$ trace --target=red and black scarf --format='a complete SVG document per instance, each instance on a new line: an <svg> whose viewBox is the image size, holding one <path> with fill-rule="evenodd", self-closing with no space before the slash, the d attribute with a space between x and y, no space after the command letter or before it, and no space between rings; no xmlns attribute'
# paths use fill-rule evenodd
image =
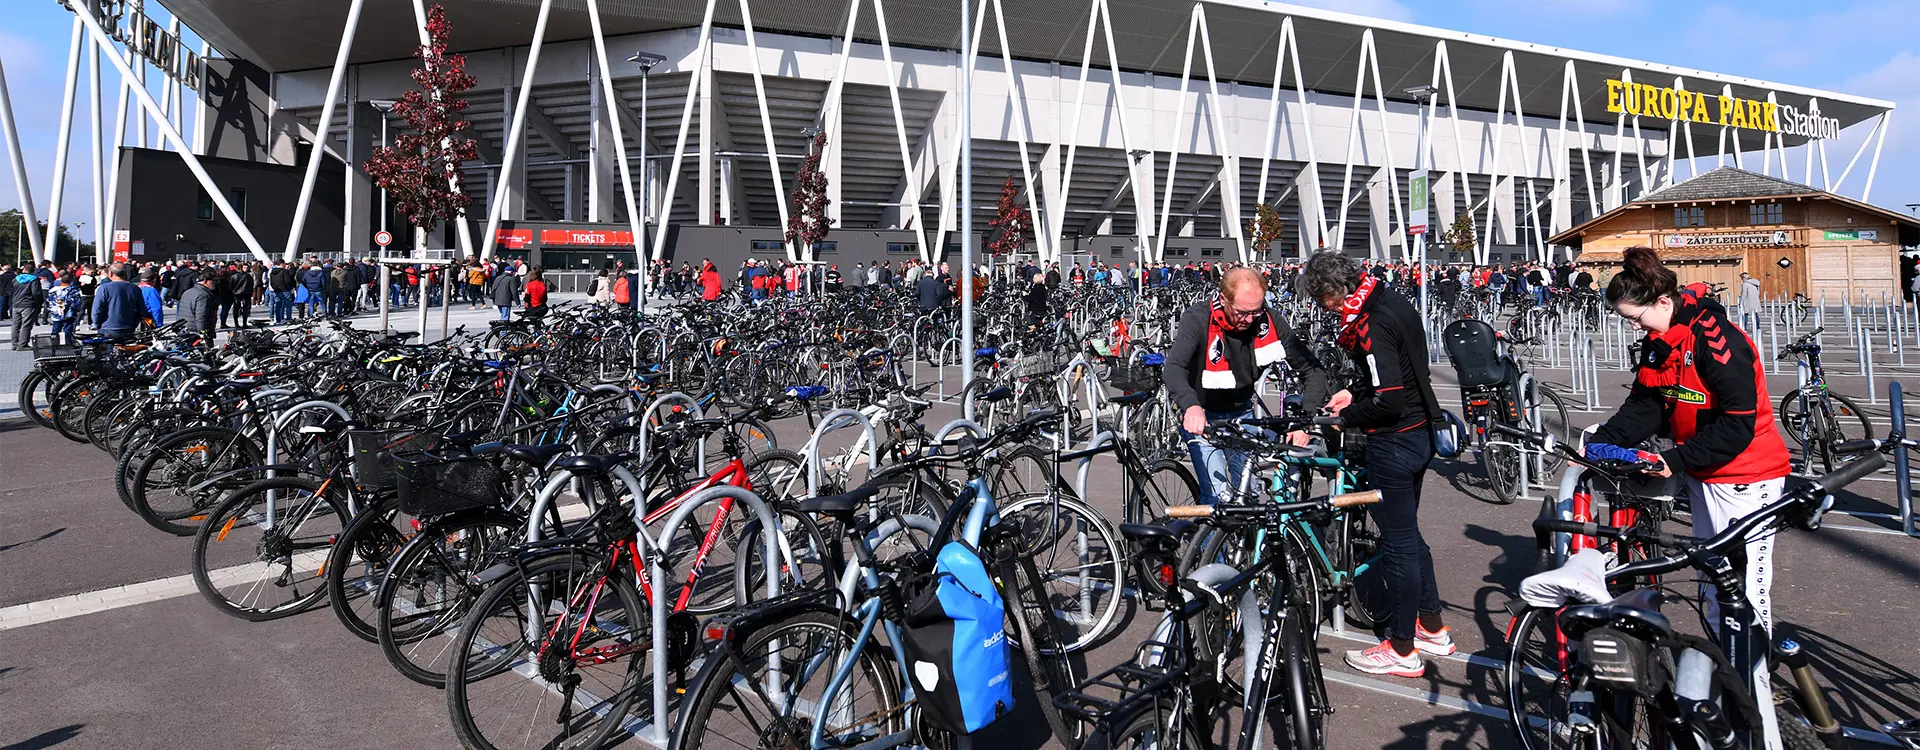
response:
<svg viewBox="0 0 1920 750"><path fill-rule="evenodd" d="M1216 296L1211 303L1208 330L1205 368L1201 378L1201 388L1229 390L1250 385L1239 382L1227 360L1224 349L1224 335L1229 328L1228 313L1221 297ZM1284 356L1284 348L1270 310L1262 309L1251 322L1255 333L1254 352L1256 370L1280 361Z"/></svg>
<svg viewBox="0 0 1920 750"><path fill-rule="evenodd" d="M1352 351L1359 345L1359 338L1364 332L1363 311L1370 296L1376 288L1377 282L1375 276L1363 275L1359 285L1354 292L1343 301L1340 310L1340 329L1337 340L1339 347Z"/></svg>

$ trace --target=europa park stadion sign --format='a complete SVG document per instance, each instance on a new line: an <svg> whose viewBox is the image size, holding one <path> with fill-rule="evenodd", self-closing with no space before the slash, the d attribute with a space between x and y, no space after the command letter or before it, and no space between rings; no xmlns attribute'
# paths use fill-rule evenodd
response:
<svg viewBox="0 0 1920 750"><path fill-rule="evenodd" d="M1839 120L1821 116L1817 104L1812 104L1806 113L1792 106L1763 101L1613 80L1607 80L1607 112L1724 126L1819 139L1835 138L1840 128Z"/></svg>

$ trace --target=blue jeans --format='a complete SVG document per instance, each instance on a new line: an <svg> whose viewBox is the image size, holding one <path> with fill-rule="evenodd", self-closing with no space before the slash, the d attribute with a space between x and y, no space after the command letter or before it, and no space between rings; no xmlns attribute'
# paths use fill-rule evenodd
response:
<svg viewBox="0 0 1920 750"><path fill-rule="evenodd" d="M1188 432L1182 427L1178 427L1179 433L1189 452L1200 493L1199 501L1203 504L1212 505L1225 496L1237 490L1247 463L1247 454L1237 449L1215 447L1200 436ZM1253 409L1249 406L1241 409L1223 411L1205 410L1208 422L1220 420L1254 417Z"/></svg>
<svg viewBox="0 0 1920 750"><path fill-rule="evenodd" d="M511 319L512 307L509 305L499 305L497 307L499 315L499 320L506 321Z"/></svg>
<svg viewBox="0 0 1920 750"><path fill-rule="evenodd" d="M52 328L51 332L52 340L57 343L74 344L76 329L76 320L71 318L66 320L51 321Z"/></svg>
<svg viewBox="0 0 1920 750"><path fill-rule="evenodd" d="M1437 589L1431 552L1421 532L1418 521L1422 482L1434 455L1431 429L1423 427L1406 432L1368 435L1364 456L1369 486L1381 493L1382 502L1367 509L1380 533L1384 575L1390 600L1387 633L1392 638L1413 640L1418 613L1438 613L1443 609Z"/></svg>
<svg viewBox="0 0 1920 750"><path fill-rule="evenodd" d="M274 323L279 324L289 322L292 317L293 295L291 291L285 292L268 291L264 294Z"/></svg>

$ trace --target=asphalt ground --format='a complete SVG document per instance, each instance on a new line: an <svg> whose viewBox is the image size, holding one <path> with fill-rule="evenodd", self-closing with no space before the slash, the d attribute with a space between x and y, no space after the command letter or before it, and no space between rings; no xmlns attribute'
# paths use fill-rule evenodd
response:
<svg viewBox="0 0 1920 750"><path fill-rule="evenodd" d="M454 747L443 695L395 675L374 646L351 637L325 608L268 623L249 623L218 614L186 583L191 541L156 532L125 509L113 494L110 457L18 419L0 418L0 748L253 747ZM1340 651L1370 644L1369 634L1323 632L1318 644L1335 713L1328 721L1330 748L1512 748L1499 689L1507 599L1537 562L1530 526L1537 504L1495 505L1472 465L1439 460L1427 478L1421 517L1459 654L1429 661L1420 680L1356 675L1340 663ZM1843 493L1824 530L1783 534L1776 557L1775 615L1808 649L1844 724L1870 729L1890 720L1920 716L1920 648L1913 636L1920 619L1920 541L1896 532L1892 478L1883 472ZM1086 671L1099 671L1130 656L1159 616L1128 599L1116 634L1077 660ZM986 747L1009 750L1049 745L1033 714L1023 710L986 731ZM1096 461L1088 494L1096 506L1118 517L1118 481L1113 464ZM1603 406L1617 405L1625 373L1601 373ZM806 425L791 419L775 427L784 447L803 443ZM1445 367L1435 375L1442 402L1458 404ZM1865 385L1837 378L1836 389L1860 394ZM948 406L928 413L930 425L955 415ZM1575 414L1576 423L1596 422L1605 413ZM1773 384L1775 396L1792 386L1790 376ZM1543 381L1565 382L1565 373L1542 372ZM74 615L43 621L48 610Z"/></svg>

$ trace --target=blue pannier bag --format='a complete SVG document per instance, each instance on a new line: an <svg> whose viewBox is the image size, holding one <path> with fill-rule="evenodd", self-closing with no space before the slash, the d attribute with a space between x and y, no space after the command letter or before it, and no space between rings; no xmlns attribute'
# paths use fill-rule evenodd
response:
<svg viewBox="0 0 1920 750"><path fill-rule="evenodd" d="M960 733L976 732L1014 708L1010 672L1009 647L1005 633L1005 607L979 555L965 542L953 541L941 548L932 575L920 580L917 590L909 585L904 649L923 718L939 729Z"/></svg>

